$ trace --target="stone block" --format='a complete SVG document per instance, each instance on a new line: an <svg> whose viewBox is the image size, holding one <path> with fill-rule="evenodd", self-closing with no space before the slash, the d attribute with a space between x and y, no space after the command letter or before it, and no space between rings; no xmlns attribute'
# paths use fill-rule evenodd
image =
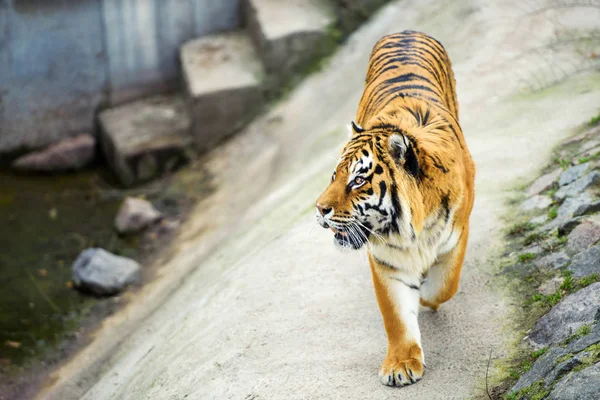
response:
<svg viewBox="0 0 600 400"><path fill-rule="evenodd" d="M192 142L190 134L190 121L183 98L178 95L159 95L106 110L100 113L99 118L101 130L101 143L109 164L121 183L127 186L146 181L171 171L187 161L186 152Z"/></svg>
<svg viewBox="0 0 600 400"><path fill-rule="evenodd" d="M199 152L209 150L218 142L241 128L259 112L263 104L263 92L264 70L249 38L242 32L231 32L203 37L184 44L180 51L188 105L192 119L192 133Z"/></svg>
<svg viewBox="0 0 600 400"><path fill-rule="evenodd" d="M316 0L247 0L244 5L244 18L252 38L269 75L272 85L277 85L284 81L316 59L330 53L336 40L331 33L330 27L334 24L335 20L333 11L327 2Z"/></svg>

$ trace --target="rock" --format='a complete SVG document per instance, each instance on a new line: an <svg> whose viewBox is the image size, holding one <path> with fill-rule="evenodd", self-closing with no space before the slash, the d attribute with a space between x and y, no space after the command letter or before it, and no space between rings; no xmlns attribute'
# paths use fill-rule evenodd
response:
<svg viewBox="0 0 600 400"><path fill-rule="evenodd" d="M129 234L139 232L160 219L162 215L159 211L155 209L151 203L145 200L131 197L127 197L123 202L115 219L114 225L116 230L121 234Z"/></svg>
<svg viewBox="0 0 600 400"><path fill-rule="evenodd" d="M335 43L335 39L330 33L329 28L336 21L329 3L317 0L287 0L283 1L263 0L247 0L243 9L243 14L251 37L269 74L278 84L291 77L302 68L315 59L330 53Z"/></svg>
<svg viewBox="0 0 600 400"><path fill-rule="evenodd" d="M546 295L550 295L555 293L560 287L564 281L564 277L556 277L545 282L538 288L538 292L541 294Z"/></svg>
<svg viewBox="0 0 600 400"><path fill-rule="evenodd" d="M530 221L531 223L536 225L540 225L544 224L549 221L547 220L549 219L547 215L545 214L534 217Z"/></svg>
<svg viewBox="0 0 600 400"><path fill-rule="evenodd" d="M565 349L559 347L557 348L552 348L540 357L534 364L531 369L521 376L516 384L511 388L510 392L515 392L532 385L533 383L544 379L549 372L553 369L558 359L569 352Z"/></svg>
<svg viewBox="0 0 600 400"><path fill-rule="evenodd" d="M598 225L589 221L584 221L572 230L568 237L567 245L567 249L573 252L580 252L586 249L593 244L600 240L600 225Z"/></svg>
<svg viewBox="0 0 600 400"><path fill-rule="evenodd" d="M55 172L80 169L89 164L94 159L96 148L96 142L94 137L88 134L82 134L72 138L62 140L42 150L27 154L18 158L12 163L11 167L16 170L34 172Z"/></svg>
<svg viewBox="0 0 600 400"><path fill-rule="evenodd" d="M600 399L600 364L596 364L579 371L565 376L554 386L547 399L552 400L583 400Z"/></svg>
<svg viewBox="0 0 600 400"><path fill-rule="evenodd" d="M584 325L594 322L596 313L600 302L600 282L592 284L581 290L566 297L557 305L551 309L548 313L538 320L534 328L529 335L529 339L535 346L542 347L561 342L569 337L579 328Z"/></svg>
<svg viewBox="0 0 600 400"><path fill-rule="evenodd" d="M596 273L600 274L600 245L596 245L576 255L573 260L570 266L569 264L568 270L572 272L574 277L583 277L591 275Z"/></svg>
<svg viewBox="0 0 600 400"><path fill-rule="evenodd" d="M562 187L553 195L555 199L562 200L568 197L572 197L576 196L580 193L594 185L600 182L600 172L596 171L592 171L575 181L567 185ZM591 203L591 201L587 203Z"/></svg>
<svg viewBox="0 0 600 400"><path fill-rule="evenodd" d="M121 291L127 286L138 281L140 277L140 265L134 260L112 254L100 248L90 248L83 251L77 258L72 267L72 279L76 287L83 291L102 296L115 294Z"/></svg>
<svg viewBox="0 0 600 400"><path fill-rule="evenodd" d="M589 167L589 163L580 164L575 166L570 167L561 173L559 182L558 182L561 187L569 184L573 182L583 176Z"/></svg>
<svg viewBox="0 0 600 400"><path fill-rule="evenodd" d="M197 149L202 152L209 150L217 143L241 128L259 112L264 102L264 84L265 74L263 66L247 34L241 31L204 36L186 43L181 47L180 52L185 87L192 120L192 132Z"/></svg>
<svg viewBox="0 0 600 400"><path fill-rule="evenodd" d="M187 161L187 153L193 140L189 133L190 121L185 103L182 97L175 95L161 95L140 100L103 111L99 115L101 131L101 143L109 164L121 183L128 186L148 180L173 170Z"/></svg>
<svg viewBox="0 0 600 400"><path fill-rule="evenodd" d="M600 211L600 200L596 200L598 201L590 202L592 203L583 204L576 209L573 214L575 216L580 216L588 214L596 213L596 212Z"/></svg>
<svg viewBox="0 0 600 400"><path fill-rule="evenodd" d="M563 171L561 168L558 168L553 171L542 176L537 179L527 190L527 195L532 196L537 195L546 190L551 188Z"/></svg>
<svg viewBox="0 0 600 400"><path fill-rule="evenodd" d="M570 260L569 256L563 252L558 252L556 253L552 253L539 259L534 261L534 265L538 267L542 267L554 269L558 269L562 268L568 264Z"/></svg>
<svg viewBox="0 0 600 400"><path fill-rule="evenodd" d="M581 222L583 218L582 217L578 217L566 221L559 225L558 228L558 232L559 236L563 236L568 234Z"/></svg>
<svg viewBox="0 0 600 400"><path fill-rule="evenodd" d="M594 201L592 196L589 192L584 192L576 197L568 198L562 203L557 212L558 219L563 221L567 218L572 218L575 211L583 205L591 203Z"/></svg>
<svg viewBox="0 0 600 400"><path fill-rule="evenodd" d="M577 353L587 348L600 342L600 325L598 322L598 318L596 318L596 324L594 328L591 333L571 342L567 347L568 352L573 353ZM600 312L600 306L598 312L596 313Z"/></svg>
<svg viewBox="0 0 600 400"><path fill-rule="evenodd" d="M575 356L566 360L561 362L552 369L546 376L544 380L545 386L548 387L559 378L569 372L574 368L582 363L582 359L588 355L588 353L583 353Z"/></svg>
<svg viewBox="0 0 600 400"><path fill-rule="evenodd" d="M543 195L535 195L526 200L520 205L520 209L524 211L530 211L535 210L544 209L550 206L554 202L549 196Z"/></svg>

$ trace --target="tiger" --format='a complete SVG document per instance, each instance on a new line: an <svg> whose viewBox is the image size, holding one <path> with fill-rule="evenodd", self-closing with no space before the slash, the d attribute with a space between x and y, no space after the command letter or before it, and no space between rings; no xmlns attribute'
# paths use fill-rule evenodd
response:
<svg viewBox="0 0 600 400"><path fill-rule="evenodd" d="M475 167L459 124L455 80L449 56L441 43L426 34L413 31L404 31L383 37L374 46L369 61L364 91L360 100L355 120L349 124L350 137L343 149L328 186L316 201L316 218L320 225L333 231L335 245L343 249L357 250L366 247L375 292L388 340L387 354L379 369L379 379L383 385L400 387L421 381L425 364L418 321L419 305L437 311L441 304L452 298L457 292L469 234L469 219L474 201Z"/></svg>

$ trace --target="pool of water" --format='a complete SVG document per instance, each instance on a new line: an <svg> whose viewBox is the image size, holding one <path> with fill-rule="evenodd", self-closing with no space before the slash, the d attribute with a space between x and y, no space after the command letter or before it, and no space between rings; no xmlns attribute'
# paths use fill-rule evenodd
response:
<svg viewBox="0 0 600 400"><path fill-rule="evenodd" d="M84 320L100 307L106 312L106 303L113 300L95 298L81 294L71 286L71 265L81 251L89 247L101 247L114 253L138 259L148 255L137 237L121 238L113 230L113 220L126 193L108 184L103 170L93 169L73 174L50 176L26 176L0 172L0 371L18 371L30 361L40 360L68 338L78 335ZM181 211L185 198L176 190L159 190L155 188L146 196L169 216ZM137 189L137 193L147 193L147 189Z"/></svg>

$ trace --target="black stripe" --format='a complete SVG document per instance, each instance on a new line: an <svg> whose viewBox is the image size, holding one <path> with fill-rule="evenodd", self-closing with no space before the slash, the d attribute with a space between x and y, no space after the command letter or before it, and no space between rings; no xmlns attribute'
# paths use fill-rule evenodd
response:
<svg viewBox="0 0 600 400"><path fill-rule="evenodd" d="M374 256L372 256L374 260L375 261L380 264L390 269L394 270L398 270L400 269L386 262L379 259Z"/></svg>
<svg viewBox="0 0 600 400"><path fill-rule="evenodd" d="M412 284L410 284L400 278L394 277L391 278L395 280L396 280L402 283L411 289L416 290L420 290L420 287L416 285Z"/></svg>

